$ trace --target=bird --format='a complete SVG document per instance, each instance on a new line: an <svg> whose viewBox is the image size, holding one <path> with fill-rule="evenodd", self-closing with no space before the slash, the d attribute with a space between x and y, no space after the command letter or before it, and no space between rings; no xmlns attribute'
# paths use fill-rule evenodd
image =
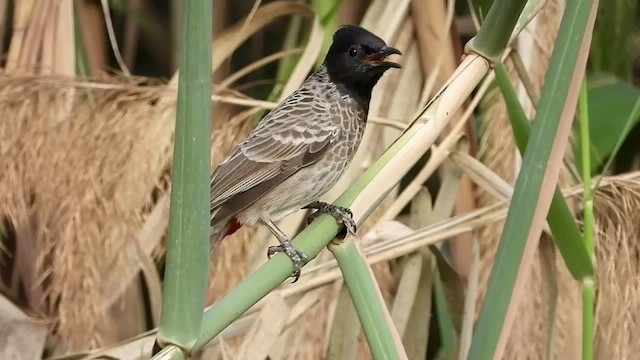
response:
<svg viewBox="0 0 640 360"><path fill-rule="evenodd" d="M223 237L234 233L242 226L265 225L281 244L268 248L268 258L279 252L285 252L293 263L292 277L297 281L302 267L308 262L308 257L292 245L286 235L274 223L298 209L315 209L314 216L324 213L331 214L341 226L356 231L351 210L318 200L332 188L347 169L361 141L366 126L372 90L387 69L402 67L397 63L385 59L392 54L403 55L398 49L389 46L380 38L362 27L345 24L337 29L322 65L304 81L302 85L267 114L242 142L232 150L229 156L212 171L210 187L210 228L212 254Z"/></svg>

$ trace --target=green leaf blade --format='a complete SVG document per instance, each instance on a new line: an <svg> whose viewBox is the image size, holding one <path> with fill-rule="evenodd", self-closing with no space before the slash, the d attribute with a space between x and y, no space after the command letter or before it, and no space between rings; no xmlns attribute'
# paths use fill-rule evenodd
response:
<svg viewBox="0 0 640 360"><path fill-rule="evenodd" d="M180 71L173 164L169 231L162 310L158 339L159 344L173 344L189 352L195 343L200 332L207 285L209 254L209 205L211 110L211 58L212 0L186 2L185 7L179 67Z"/></svg>
<svg viewBox="0 0 640 360"><path fill-rule="evenodd" d="M576 65L594 1L568 2L565 10L547 74L545 83L526 152L523 158L522 167L516 183L511 205L500 241L483 305L479 315L476 329L469 353L469 359L493 359L504 324L522 259L538 204L546 170L568 94L571 86Z"/></svg>

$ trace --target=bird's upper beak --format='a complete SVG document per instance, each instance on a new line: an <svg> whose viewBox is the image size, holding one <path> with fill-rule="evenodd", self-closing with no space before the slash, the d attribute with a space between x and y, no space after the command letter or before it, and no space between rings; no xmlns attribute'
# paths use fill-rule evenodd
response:
<svg viewBox="0 0 640 360"><path fill-rule="evenodd" d="M379 49L379 51L366 57L364 60L364 62L371 65L375 67L379 67L380 66L388 68L401 68L400 64L394 62L386 61L385 60L388 56L393 54L402 55L402 54L398 49L388 46L384 46Z"/></svg>

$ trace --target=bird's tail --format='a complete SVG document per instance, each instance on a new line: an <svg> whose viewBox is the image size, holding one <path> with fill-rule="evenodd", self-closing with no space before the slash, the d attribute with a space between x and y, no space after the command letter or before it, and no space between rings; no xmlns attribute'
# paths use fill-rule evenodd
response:
<svg viewBox="0 0 640 360"><path fill-rule="evenodd" d="M210 230L210 240L211 256L214 255L221 240L228 235L231 235L237 231L242 225L235 216L227 217L220 219L215 217L219 213L219 209L214 209L211 211Z"/></svg>
<svg viewBox="0 0 640 360"><path fill-rule="evenodd" d="M211 226L210 237L210 256L213 258L215 255L219 244L226 235L228 225L227 225L223 227L217 226Z"/></svg>
<svg viewBox="0 0 640 360"><path fill-rule="evenodd" d="M214 217L218 213L219 209L214 209L211 211L210 230L210 255L212 258L215 256L217 248L219 244L226 235L229 227L229 221L224 221L220 222Z"/></svg>

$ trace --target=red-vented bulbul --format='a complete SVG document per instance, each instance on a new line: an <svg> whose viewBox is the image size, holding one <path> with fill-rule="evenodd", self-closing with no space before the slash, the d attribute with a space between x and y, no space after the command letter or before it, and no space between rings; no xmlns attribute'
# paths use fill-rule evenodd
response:
<svg viewBox="0 0 640 360"><path fill-rule="evenodd" d="M281 244L270 247L268 253L285 252L292 260L294 267L293 275L297 280L301 268L308 260L306 255L293 247L285 235L274 222L303 207L332 214L338 222L351 227L355 226L349 210L317 201L324 194L333 187L348 167L359 145L365 128L372 90L385 71L391 68L400 68L399 64L384 59L391 54L401 55L401 51L386 45L383 40L363 28L355 26L343 26L337 30L322 66L304 82L302 86L271 111L259 124L211 174L211 238L213 250L223 237L234 232L242 225L265 224Z"/></svg>

